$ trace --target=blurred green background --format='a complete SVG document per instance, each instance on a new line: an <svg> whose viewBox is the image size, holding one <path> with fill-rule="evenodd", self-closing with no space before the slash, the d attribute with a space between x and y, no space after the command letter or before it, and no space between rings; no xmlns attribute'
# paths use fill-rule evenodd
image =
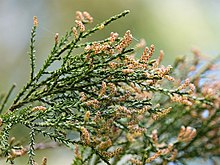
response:
<svg viewBox="0 0 220 165"><path fill-rule="evenodd" d="M220 41L220 1L216 0L171 0L167 1L157 0L101 0L38 0L0 0L0 91L5 93L13 83L17 83L17 92L29 78L29 61L28 57L30 32L33 22L32 18L36 15L39 21L39 27L37 31L36 43L37 55L37 68L39 69L49 52L54 40L54 36L57 31L62 36L74 23L75 10L88 11L94 18L94 25L112 16L121 12L128 8L131 12L127 17L117 21L112 24L107 28L99 32L95 35L96 39L102 39L108 37L111 31L117 32L122 36L126 30L130 29L133 35L136 39L145 38L148 45L155 44L157 52L161 49L165 51L165 64L172 64L176 56L183 55L191 56L191 48L195 47L201 50L209 58L216 56L220 51L219 45ZM61 149L53 150L49 151L49 165L68 164L71 162L72 152ZM16 164L24 164L19 161ZM1 165L5 163L0 160ZM40 155L40 159L45 155Z"/></svg>

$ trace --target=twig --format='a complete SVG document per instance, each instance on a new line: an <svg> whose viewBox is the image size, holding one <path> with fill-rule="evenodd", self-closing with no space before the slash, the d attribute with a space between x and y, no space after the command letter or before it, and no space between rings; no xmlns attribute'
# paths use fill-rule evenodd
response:
<svg viewBox="0 0 220 165"><path fill-rule="evenodd" d="M8 99L10 96L12 92L16 86L17 85L13 84L5 98L1 106L0 110L0 114L1 114L4 108L6 103L7 103Z"/></svg>

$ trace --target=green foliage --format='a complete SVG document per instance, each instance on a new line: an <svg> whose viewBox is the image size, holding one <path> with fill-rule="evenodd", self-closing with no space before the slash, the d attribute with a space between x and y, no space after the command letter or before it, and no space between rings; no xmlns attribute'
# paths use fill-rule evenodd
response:
<svg viewBox="0 0 220 165"><path fill-rule="evenodd" d="M82 40L94 33L101 30L114 21L130 13L125 11L97 25L90 30L86 30L85 24L92 23L93 19L87 12L77 12L76 13L76 25L59 40L59 35L55 34L55 44L40 70L36 73L35 66L35 37L38 24L37 18L34 16L34 24L31 34L30 55L31 73L30 80L17 95L9 109L5 109L5 105L14 87L14 85L1 103L0 116L0 156L5 157L12 165L15 158L28 153L30 165L37 164L34 160L35 150L52 147L45 144L45 147L37 147L36 135L40 134L58 143L74 149L75 156L71 164L97 164L101 163L116 164L122 160L129 164L143 164L147 163L158 164L166 164L170 162L184 163L185 159L206 156L219 156L220 151L219 132L220 104L219 91L220 87L217 82L207 83L204 79L205 74L213 63L212 61L200 69L200 54L195 51L195 58L189 61L185 59L177 60L173 69L170 65L166 67L160 64L163 56L162 50L157 59L150 59L155 49L154 45L145 48L143 54L138 57L134 57L137 50L144 46L143 42L132 46L132 35L129 30L120 38L117 33L111 33L109 38L103 40L87 42ZM30 129L29 138L29 145L26 147L14 142L14 138L10 139L10 132L13 127L19 124L23 125ZM55 69L50 68L55 63L59 66ZM205 118L203 113L209 113ZM42 164L46 165L46 158Z"/></svg>

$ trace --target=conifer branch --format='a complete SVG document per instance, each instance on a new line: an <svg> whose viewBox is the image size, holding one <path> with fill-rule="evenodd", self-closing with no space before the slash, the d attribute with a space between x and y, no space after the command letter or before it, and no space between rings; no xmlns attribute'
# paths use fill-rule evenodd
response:
<svg viewBox="0 0 220 165"><path fill-rule="evenodd" d="M6 103L14 87L12 87L1 105L0 114L0 157L4 157L13 164L17 157L29 154L29 164L34 165L34 150L43 149L63 145L69 149L74 145L74 159L72 164L83 164L95 163L116 164L122 160L129 164L144 164L149 163L154 164L159 157L163 164L170 162L183 162L189 158L202 157L206 151L207 156L219 155L220 144L218 138L220 113L219 92L220 88L219 81L205 81L200 75L207 72L215 61L209 63L190 78L187 77L192 73L191 68L198 69L200 57L189 62L184 59L179 60L174 64L174 68L160 64L164 54L160 51L159 57L151 60L155 50L154 44L146 48L142 41L132 48L132 33L128 29L123 36L119 37L119 33L111 32L109 37L98 41L83 41L83 39L96 32L105 28L112 22L130 13L125 11L87 30L86 24L92 23L93 19L88 12L77 11L75 25L59 41L59 33L55 34L53 47L39 71L35 71L35 34L38 22L35 16L31 37L30 49L31 75L30 79L16 97L7 112L3 113ZM21 143L16 142L16 138L9 139L12 127L19 124L30 128L29 135L30 141L28 146L23 147ZM38 134L60 145L45 145L41 147L35 138ZM136 50L145 47L142 54L135 58ZM56 69L48 69L56 62L60 63ZM46 157L41 164L46 165ZM130 160L123 160L129 156ZM197 85L202 81L202 85Z"/></svg>

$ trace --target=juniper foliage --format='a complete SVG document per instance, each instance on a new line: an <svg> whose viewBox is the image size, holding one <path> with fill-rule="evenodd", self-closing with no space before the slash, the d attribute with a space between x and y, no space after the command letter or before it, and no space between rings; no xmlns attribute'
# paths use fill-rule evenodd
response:
<svg viewBox="0 0 220 165"><path fill-rule="evenodd" d="M73 165L84 164L116 164L123 160L127 164L166 164L171 161L184 165L187 158L220 156L220 143L219 139L220 133L220 88L219 81L209 81L207 73L216 60L211 61L200 68L201 58L200 52L194 50L194 59L188 60L184 58L177 59L173 66L164 66L160 64L164 54L161 50L158 59L150 59L155 51L155 46L145 47L142 55L136 54L137 49L141 49L145 45L144 41L136 45L132 44L132 35L129 30L121 37L113 31L108 38L98 41L87 42L82 40L94 33L101 30L114 21L127 15L130 11L125 11L97 25L90 30L86 30L86 24L93 22L93 18L86 12L76 11L76 25L59 40L59 33L55 35L54 45L39 72L35 70L35 39L38 21L34 16L34 25L32 29L29 54L31 70L29 81L17 95L9 109L5 106L15 86L14 84L8 94L1 98L0 119L0 157L6 158L12 165L17 157L29 154L29 164L33 165L37 164L34 159L35 150L56 147L63 145L74 150ZM29 131L29 146L16 143L16 139L10 135L11 129L18 124L27 127ZM40 147L35 139L38 134L50 139L55 142ZM49 67L58 61L60 66L53 70ZM42 164L46 165L47 159L43 158ZM77 55L78 50L82 51Z"/></svg>

